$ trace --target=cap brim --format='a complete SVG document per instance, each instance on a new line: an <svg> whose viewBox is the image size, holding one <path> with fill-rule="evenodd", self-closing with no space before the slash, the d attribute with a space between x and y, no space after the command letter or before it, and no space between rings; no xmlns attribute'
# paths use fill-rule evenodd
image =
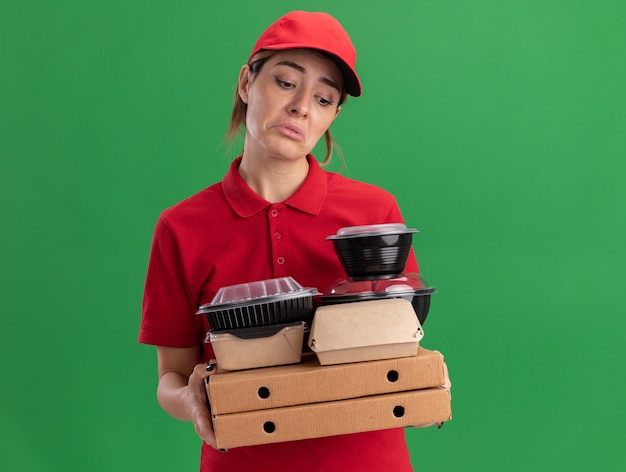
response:
<svg viewBox="0 0 626 472"><path fill-rule="evenodd" d="M342 73L344 80L344 88L348 94L355 97L359 97L362 93L362 89L359 77L356 74L354 70L339 57L326 51L320 50L319 51L334 61Z"/></svg>
<svg viewBox="0 0 626 472"><path fill-rule="evenodd" d="M300 43L285 43L283 44L275 44L270 47L266 47L253 51L249 59L262 50L278 50L301 49L307 49L317 51L333 60L340 70L344 79L344 88L348 94L354 97L359 97L362 93L362 88L360 80L356 73L346 62L336 55L323 49L316 48Z"/></svg>

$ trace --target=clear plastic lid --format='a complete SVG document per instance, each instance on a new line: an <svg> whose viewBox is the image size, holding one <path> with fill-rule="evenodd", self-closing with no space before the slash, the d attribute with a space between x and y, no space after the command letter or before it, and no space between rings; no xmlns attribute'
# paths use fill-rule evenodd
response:
<svg viewBox="0 0 626 472"><path fill-rule="evenodd" d="M201 305L200 310L205 313L208 310L216 310L231 305L240 305L249 303L266 302L299 297L318 295L319 293L316 288L304 288L291 277L282 277L228 286L220 288L210 304Z"/></svg>
<svg viewBox="0 0 626 472"><path fill-rule="evenodd" d="M416 293L428 294L433 293L435 289L429 286L426 280L419 273L404 273L392 278L382 278L367 280L354 280L350 278L338 280L325 290L323 297L340 297L357 295L361 297L371 295L393 296L397 294Z"/></svg>
<svg viewBox="0 0 626 472"><path fill-rule="evenodd" d="M325 239L339 239L361 237L386 235L391 234L397 234L416 233L419 231L414 228L407 228L405 224L399 223L388 223L384 224L379 224L344 227L338 230L336 235L329 236Z"/></svg>

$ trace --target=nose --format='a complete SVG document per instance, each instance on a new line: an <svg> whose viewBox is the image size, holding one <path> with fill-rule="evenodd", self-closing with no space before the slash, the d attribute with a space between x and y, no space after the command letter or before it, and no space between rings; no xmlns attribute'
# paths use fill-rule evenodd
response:
<svg viewBox="0 0 626 472"><path fill-rule="evenodd" d="M301 92L294 96L288 106L288 110L291 115L298 116L308 116L310 109L311 99L305 93Z"/></svg>

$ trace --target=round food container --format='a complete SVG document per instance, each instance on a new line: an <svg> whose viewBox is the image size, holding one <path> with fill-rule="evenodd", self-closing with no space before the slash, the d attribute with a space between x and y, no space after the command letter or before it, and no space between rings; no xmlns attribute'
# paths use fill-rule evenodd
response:
<svg viewBox="0 0 626 472"><path fill-rule="evenodd" d="M304 288L291 277L283 277L224 287L218 291L211 303L200 306L196 314L206 314L212 332L227 330L264 326L302 321L310 322L313 315L313 296L320 294L316 288Z"/></svg>
<svg viewBox="0 0 626 472"><path fill-rule="evenodd" d="M327 289L323 293L319 300L320 305L325 305L391 298L403 298L410 301L420 324L424 324L429 311L431 294L436 293L435 288L429 286L425 279L418 273L405 273L392 278L386 278L366 280L357 280L350 278L338 280Z"/></svg>
<svg viewBox="0 0 626 472"><path fill-rule="evenodd" d="M354 280L386 277L392 277L403 272L411 246L413 233L419 232L417 229L407 228L405 224L396 223L346 227L339 230L336 235L329 236L325 239L332 241L334 248L347 275Z"/></svg>

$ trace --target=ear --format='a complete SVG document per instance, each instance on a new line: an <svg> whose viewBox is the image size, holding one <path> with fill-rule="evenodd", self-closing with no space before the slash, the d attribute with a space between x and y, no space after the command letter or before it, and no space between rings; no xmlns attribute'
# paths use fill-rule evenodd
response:
<svg viewBox="0 0 626 472"><path fill-rule="evenodd" d="M336 110L335 117L334 119L336 119L338 116L341 110L341 106L342 105L338 106Z"/></svg>
<svg viewBox="0 0 626 472"><path fill-rule="evenodd" d="M242 101L246 104L248 103L249 89L251 83L252 75L249 64L245 64L240 71L238 83L238 93Z"/></svg>

